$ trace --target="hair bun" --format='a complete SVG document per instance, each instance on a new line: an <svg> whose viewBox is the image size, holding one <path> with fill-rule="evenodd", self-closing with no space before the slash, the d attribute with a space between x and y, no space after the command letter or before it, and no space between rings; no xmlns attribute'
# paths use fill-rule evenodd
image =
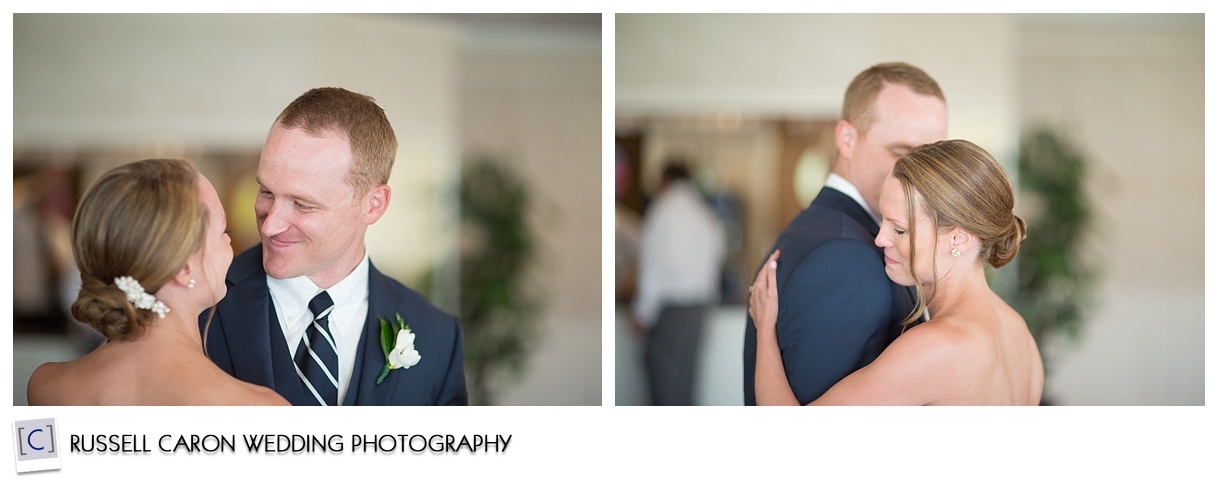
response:
<svg viewBox="0 0 1218 480"><path fill-rule="evenodd" d="M1005 233L999 238L995 239L988 261L994 268L999 268L1009 263L1016 256L1022 243L1026 239L1027 233L1027 226L1025 221L1018 215L1012 214L1012 219Z"/></svg>
<svg viewBox="0 0 1218 480"><path fill-rule="evenodd" d="M138 309L128 301L126 294L113 283L105 284L93 278L86 279L82 278L82 286L78 296L71 308L72 315L79 321L89 325L109 340L127 340L139 337L153 320L154 312Z"/></svg>

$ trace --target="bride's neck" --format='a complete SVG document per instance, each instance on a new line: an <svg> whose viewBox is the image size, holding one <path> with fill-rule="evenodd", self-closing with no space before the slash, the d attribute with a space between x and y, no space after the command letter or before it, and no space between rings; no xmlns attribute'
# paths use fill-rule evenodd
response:
<svg viewBox="0 0 1218 480"><path fill-rule="evenodd" d="M198 326L198 315L191 317L185 314L172 311L163 318L159 318L147 327L142 338L157 342L162 342L175 344L181 347L202 352L201 336Z"/></svg>
<svg viewBox="0 0 1218 480"><path fill-rule="evenodd" d="M984 272L984 267L980 265L963 270L952 272L937 281L935 285L935 293L928 303L928 308L932 313L932 317L949 314L958 306L981 295L992 292L989 287Z"/></svg>

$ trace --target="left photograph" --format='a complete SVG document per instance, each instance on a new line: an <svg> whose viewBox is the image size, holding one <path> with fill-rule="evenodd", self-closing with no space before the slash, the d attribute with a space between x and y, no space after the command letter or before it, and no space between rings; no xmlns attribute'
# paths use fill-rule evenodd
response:
<svg viewBox="0 0 1218 480"><path fill-rule="evenodd" d="M358 14L342 15L16 14L13 18L14 236L13 405L601 405L601 18L599 14Z"/></svg>

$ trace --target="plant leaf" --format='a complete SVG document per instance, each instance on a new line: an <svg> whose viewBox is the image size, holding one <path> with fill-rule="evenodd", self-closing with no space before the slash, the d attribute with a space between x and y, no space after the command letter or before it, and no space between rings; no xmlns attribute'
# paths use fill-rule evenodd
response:
<svg viewBox="0 0 1218 480"><path fill-rule="evenodd" d="M395 337L393 328L390 323L383 319L379 319L381 327L380 334L380 341L384 355L385 355L387 359L393 347L393 342Z"/></svg>

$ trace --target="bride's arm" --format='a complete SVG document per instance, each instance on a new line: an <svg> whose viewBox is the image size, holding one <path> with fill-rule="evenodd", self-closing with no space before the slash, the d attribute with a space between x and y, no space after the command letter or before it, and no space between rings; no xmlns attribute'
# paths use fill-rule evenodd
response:
<svg viewBox="0 0 1218 480"><path fill-rule="evenodd" d="M754 384L757 405L799 405L795 396L786 375L778 343L776 329L778 304L776 284L776 272L777 262L780 252L775 251L764 265L750 290L749 310L757 329L757 348Z"/></svg>
<svg viewBox="0 0 1218 480"><path fill-rule="evenodd" d="M962 354L959 337L950 330L926 324L902 334L872 363L841 380L809 405L922 405L931 403L946 389L950 389L957 383ZM799 405L786 375L776 333L778 298L776 283L777 260L780 252L775 251L759 273L750 292L749 311L757 330L757 348L755 372L755 391L757 405Z"/></svg>
<svg viewBox="0 0 1218 480"><path fill-rule="evenodd" d="M971 357L968 346L959 334L942 325L926 323L911 329L902 334L871 363L841 380L810 404L815 405L925 405L937 403L956 390L971 388L968 382L970 366L977 363L977 359Z"/></svg>

